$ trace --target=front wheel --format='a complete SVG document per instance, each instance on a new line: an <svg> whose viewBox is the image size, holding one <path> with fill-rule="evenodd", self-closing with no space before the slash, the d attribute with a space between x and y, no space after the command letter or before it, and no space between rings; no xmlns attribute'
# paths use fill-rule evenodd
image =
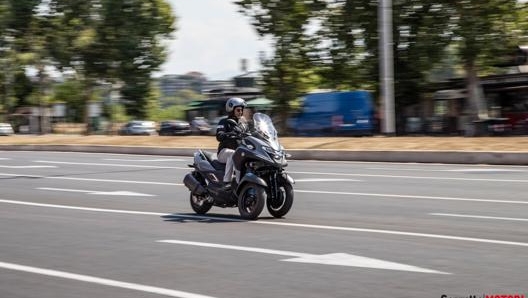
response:
<svg viewBox="0 0 528 298"><path fill-rule="evenodd" d="M253 220L257 218L263 210L266 199L266 191L264 187L253 183L249 183L244 186L238 198L238 207L240 214L243 219Z"/></svg>
<svg viewBox="0 0 528 298"><path fill-rule="evenodd" d="M292 206L294 197L293 189L292 185L288 183L289 184L280 185L277 198L272 199L268 199L266 203L268 211L273 217L278 218L282 217L288 213Z"/></svg>

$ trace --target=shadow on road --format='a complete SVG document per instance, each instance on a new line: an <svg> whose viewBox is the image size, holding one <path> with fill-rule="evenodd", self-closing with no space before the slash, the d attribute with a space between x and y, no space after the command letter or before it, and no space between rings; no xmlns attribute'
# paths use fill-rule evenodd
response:
<svg viewBox="0 0 528 298"><path fill-rule="evenodd" d="M198 222L203 223L221 223L244 222L248 222L248 220L241 219L239 215L225 214L219 214L211 213L207 215L197 215L193 213L176 213L174 214L161 216L164 220L168 222L181 223ZM259 217L258 220L278 220L270 216L266 217Z"/></svg>

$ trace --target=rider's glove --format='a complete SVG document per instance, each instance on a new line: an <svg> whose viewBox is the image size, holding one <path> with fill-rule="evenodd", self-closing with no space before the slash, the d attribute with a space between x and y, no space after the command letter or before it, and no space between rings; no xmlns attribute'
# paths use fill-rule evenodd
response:
<svg viewBox="0 0 528 298"><path fill-rule="evenodd" d="M235 139L239 137L239 134L238 133L233 131L234 132L229 132L225 133L226 137L233 139Z"/></svg>

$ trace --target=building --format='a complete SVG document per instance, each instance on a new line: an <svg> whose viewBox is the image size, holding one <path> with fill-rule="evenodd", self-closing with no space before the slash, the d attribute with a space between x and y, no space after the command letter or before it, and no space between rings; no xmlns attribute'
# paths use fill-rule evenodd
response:
<svg viewBox="0 0 528 298"><path fill-rule="evenodd" d="M181 75L165 75L158 79L159 84L163 97L174 96L179 90L192 90L197 93L202 93L203 88L204 84L207 80L203 74L199 72L191 72Z"/></svg>
<svg viewBox="0 0 528 298"><path fill-rule="evenodd" d="M207 97L207 99L194 101L189 104L186 111L186 117L189 122L196 117L203 117L210 120L225 115L225 104L228 99L232 97L239 97L244 99L249 102L249 101L254 100L263 96L263 94L261 90L257 88L252 88L248 87L244 88L235 88L215 89L209 90L203 94Z"/></svg>
<svg viewBox="0 0 528 298"><path fill-rule="evenodd" d="M421 103L421 108L426 117L423 130L427 133L438 133L476 135L499 134L528 134L528 72L505 74L480 77L480 83L483 91L484 101L487 111L487 116L479 120L474 117L473 105L468 101L466 89L466 82L464 78L458 78L435 84L433 88L432 96Z"/></svg>

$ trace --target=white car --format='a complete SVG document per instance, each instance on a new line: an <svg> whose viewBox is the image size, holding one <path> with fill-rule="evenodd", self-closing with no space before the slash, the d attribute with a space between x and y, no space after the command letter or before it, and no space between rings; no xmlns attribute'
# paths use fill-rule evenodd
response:
<svg viewBox="0 0 528 298"><path fill-rule="evenodd" d="M212 128L208 122L202 117L195 117L191 122L190 124L192 133L194 134L203 135L209 134ZM216 127L214 127L215 129L216 131Z"/></svg>
<svg viewBox="0 0 528 298"><path fill-rule="evenodd" d="M11 125L12 124L6 123L0 123L0 135L5 135L5 136L14 134L14 131Z"/></svg>
<svg viewBox="0 0 528 298"><path fill-rule="evenodd" d="M156 123L153 121L144 121L134 120L136 121L131 121L129 122L119 130L119 134L122 135L155 135L157 134L156 127Z"/></svg>

